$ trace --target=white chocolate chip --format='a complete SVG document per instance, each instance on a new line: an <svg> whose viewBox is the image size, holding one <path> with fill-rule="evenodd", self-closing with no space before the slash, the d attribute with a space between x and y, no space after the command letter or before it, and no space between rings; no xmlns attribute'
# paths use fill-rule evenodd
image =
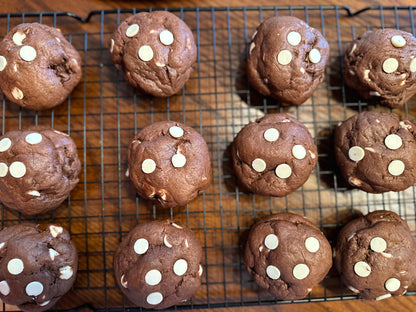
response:
<svg viewBox="0 0 416 312"><path fill-rule="evenodd" d="M274 128L270 128L266 130L263 135L265 140L269 142L273 142L277 140L278 139L280 134L278 130Z"/></svg>
<svg viewBox="0 0 416 312"><path fill-rule="evenodd" d="M40 303L38 303L40 307L41 306L45 306L49 304L50 302L50 300L47 300L47 301Z"/></svg>
<svg viewBox="0 0 416 312"><path fill-rule="evenodd" d="M26 167L23 162L17 161L15 162L14 162L10 165L9 170L10 174L15 178L19 178L23 177L26 173Z"/></svg>
<svg viewBox="0 0 416 312"><path fill-rule="evenodd" d="M141 238L137 240L136 241L134 245L134 249L135 253L140 255L146 253L149 247L149 243L145 238Z"/></svg>
<svg viewBox="0 0 416 312"><path fill-rule="evenodd" d="M361 186L362 185L362 181L359 179L355 177L349 177L348 182L353 185L357 186Z"/></svg>
<svg viewBox="0 0 416 312"><path fill-rule="evenodd" d="M397 291L400 288L401 284L400 280L396 278L389 278L385 283L385 287L388 291L393 292Z"/></svg>
<svg viewBox="0 0 416 312"><path fill-rule="evenodd" d="M0 243L0 250L5 246L5 242L1 242L3 243Z"/></svg>
<svg viewBox="0 0 416 312"><path fill-rule="evenodd" d="M162 275L159 270L154 269L149 271L148 271L145 276L145 281L148 285L153 286L158 285L162 279Z"/></svg>
<svg viewBox="0 0 416 312"><path fill-rule="evenodd" d="M49 255L52 261L54 261L56 257L60 255L57 251L51 248L49 248Z"/></svg>
<svg viewBox="0 0 416 312"><path fill-rule="evenodd" d="M376 152L374 148L368 147L363 148L367 151L374 153Z"/></svg>
<svg viewBox="0 0 416 312"><path fill-rule="evenodd" d="M310 271L309 267L305 264L297 264L293 269L293 275L296 279L301 280L305 279L308 275L309 275Z"/></svg>
<svg viewBox="0 0 416 312"><path fill-rule="evenodd" d="M26 38L26 35L22 32L19 31L17 32L13 35L12 40L15 44L19 46L22 45L23 40Z"/></svg>
<svg viewBox="0 0 416 312"><path fill-rule="evenodd" d="M354 146L350 148L348 153L350 160L357 162L363 159L365 155L365 150L358 146Z"/></svg>
<svg viewBox="0 0 416 312"><path fill-rule="evenodd" d="M384 72L388 74L395 72L397 69L399 64L397 60L398 59L392 58L387 58L383 63L382 67Z"/></svg>
<svg viewBox="0 0 416 312"><path fill-rule="evenodd" d="M30 191L28 191L27 194L32 196L39 197L40 197L40 193L38 191L34 190Z"/></svg>
<svg viewBox="0 0 416 312"><path fill-rule="evenodd" d="M43 292L44 287L43 287L42 283L41 283L37 281L34 281L28 284L27 285L25 290L27 295L35 297L39 295Z"/></svg>
<svg viewBox="0 0 416 312"><path fill-rule="evenodd" d="M365 69L363 73L364 73L364 79L368 81L372 81L371 80L369 77L370 70L369 69Z"/></svg>
<svg viewBox="0 0 416 312"><path fill-rule="evenodd" d="M181 127L175 126L173 126L169 128L169 133L172 137L176 138L180 138L181 137L184 135L184 131Z"/></svg>
<svg viewBox="0 0 416 312"><path fill-rule="evenodd" d="M386 299L392 296L390 295L392 294L387 293L389 294L385 294L377 297L376 298L375 300L377 301Z"/></svg>
<svg viewBox="0 0 416 312"><path fill-rule="evenodd" d="M186 38L186 46L188 50L191 50L192 49L192 45L190 39L188 38Z"/></svg>
<svg viewBox="0 0 416 312"><path fill-rule="evenodd" d="M202 265L199 265L198 275L201 276L202 276L203 272L203 268Z"/></svg>
<svg viewBox="0 0 416 312"><path fill-rule="evenodd" d="M370 96L374 96L378 97L382 95L377 91L370 91L369 94Z"/></svg>
<svg viewBox="0 0 416 312"><path fill-rule="evenodd" d="M4 280L0 282L0 292L3 296L7 296L10 292L10 288L7 282L7 281Z"/></svg>
<svg viewBox="0 0 416 312"><path fill-rule="evenodd" d="M164 240L164 245L169 248L171 248L174 246L167 240L167 236L165 233L164 237L163 242Z"/></svg>
<svg viewBox="0 0 416 312"><path fill-rule="evenodd" d="M36 57L37 55L36 51L33 47L29 46L24 46L20 49L19 53L20 57L25 61L29 62L33 61Z"/></svg>
<svg viewBox="0 0 416 312"><path fill-rule="evenodd" d="M400 123L399 123L402 129L403 128L407 130L413 129L412 128L412 126L408 124L404 123L406 122L400 121Z"/></svg>
<svg viewBox="0 0 416 312"><path fill-rule="evenodd" d="M395 176L399 176L404 172L405 168L403 161L399 160L392 160L388 166L388 171L391 175Z"/></svg>
<svg viewBox="0 0 416 312"><path fill-rule="evenodd" d="M141 168L144 173L149 174L154 172L156 168L156 164L154 160L150 159L145 159L142 163L142 164Z"/></svg>
<svg viewBox="0 0 416 312"><path fill-rule="evenodd" d="M297 159L301 160L305 158L306 156L306 149L301 145L294 145L292 149L292 155Z"/></svg>
<svg viewBox="0 0 416 312"><path fill-rule="evenodd" d="M279 64L283 65L287 65L291 62L292 58L292 53L288 50L283 50L281 51L280 51L277 57L277 60Z"/></svg>
<svg viewBox="0 0 416 312"><path fill-rule="evenodd" d="M391 134L387 136L386 137L384 141L384 142L387 148L394 150L399 149L402 145L402 140L400 136L396 134Z"/></svg>
<svg viewBox="0 0 416 312"><path fill-rule="evenodd" d="M51 225L49 226L49 230L52 236L55 238L59 235L63 233L63 228L59 226Z"/></svg>
<svg viewBox="0 0 416 312"><path fill-rule="evenodd" d="M357 46L358 45L354 43L354 44L351 49L349 53L349 55L352 55L355 50Z"/></svg>
<svg viewBox="0 0 416 312"><path fill-rule="evenodd" d="M252 167L255 171L260 173L264 171L266 168L266 163L263 159L257 158L253 160L251 166L252 164Z"/></svg>
<svg viewBox="0 0 416 312"><path fill-rule="evenodd" d="M412 73L416 72L416 58L413 58L411 62L410 63L410 70Z"/></svg>
<svg viewBox="0 0 416 312"><path fill-rule="evenodd" d="M392 254L389 253L381 252L381 255L386 258L392 258Z"/></svg>
<svg viewBox="0 0 416 312"><path fill-rule="evenodd" d="M129 178L129 170L127 167L127 170L125 172L125 177L128 178Z"/></svg>
<svg viewBox="0 0 416 312"><path fill-rule="evenodd" d="M391 42L393 46L398 48L402 47L406 45L406 40L400 35L396 35L391 38Z"/></svg>
<svg viewBox="0 0 416 312"><path fill-rule="evenodd" d="M321 60L321 54L319 50L315 48L313 49L309 52L309 56L308 56L310 61L315 64L319 63Z"/></svg>
<svg viewBox="0 0 416 312"><path fill-rule="evenodd" d="M350 286L346 286L353 292L355 293L359 293L361 292L357 289L349 285Z"/></svg>
<svg viewBox="0 0 416 312"><path fill-rule="evenodd" d="M189 244L187 239L186 238L184 242L187 249L188 247L189 249Z"/></svg>
<svg viewBox="0 0 416 312"><path fill-rule="evenodd" d="M276 280L280 278L280 271L276 266L270 265L268 267L267 265L266 272L267 276L271 279Z"/></svg>
<svg viewBox="0 0 416 312"><path fill-rule="evenodd" d="M176 275L181 276L185 274L188 268L188 264L186 260L184 259L179 259L174 263L173 270Z"/></svg>
<svg viewBox="0 0 416 312"><path fill-rule="evenodd" d="M266 247L271 250L273 250L277 248L279 243L278 237L274 234L270 234L265 237L264 242L265 247Z"/></svg>
<svg viewBox="0 0 416 312"><path fill-rule="evenodd" d="M257 34L257 29L252 35L251 40L253 40Z"/></svg>
<svg viewBox="0 0 416 312"><path fill-rule="evenodd" d="M134 37L138 33L140 28L138 24L133 24L129 26L126 30L126 36L132 38L130 37Z"/></svg>
<svg viewBox="0 0 416 312"><path fill-rule="evenodd" d="M0 72L3 71L7 64L7 61L5 57L1 55L0 56Z"/></svg>
<svg viewBox="0 0 416 312"><path fill-rule="evenodd" d="M174 155L173 155L171 159L172 165L176 168L180 168L185 166L186 162L186 157L182 154L178 153Z"/></svg>
<svg viewBox="0 0 416 312"><path fill-rule="evenodd" d="M183 227L173 222L170 224L176 228L181 229L183 229Z"/></svg>
<svg viewBox="0 0 416 312"><path fill-rule="evenodd" d="M249 50L249 54L251 54L253 49L255 48L255 44L253 41L250 45Z"/></svg>
<svg viewBox="0 0 416 312"><path fill-rule="evenodd" d="M151 305L157 305L163 301L163 295L159 292L153 292L148 295L146 299L147 303Z"/></svg>
<svg viewBox="0 0 416 312"><path fill-rule="evenodd" d="M120 284L125 288L129 287L128 286L128 281L125 280L125 275L123 274L120 279Z"/></svg>
<svg viewBox="0 0 416 312"><path fill-rule="evenodd" d="M138 55L141 60L145 62L152 60L154 54L152 48L148 45L144 45L140 47L138 51Z"/></svg>
<svg viewBox="0 0 416 312"><path fill-rule="evenodd" d="M314 237L308 237L305 241L305 247L309 252L314 253L318 251L320 247L320 245L319 240Z"/></svg>
<svg viewBox="0 0 416 312"><path fill-rule="evenodd" d="M358 261L360 262L355 263L354 267L354 271L357 275L361 277L365 277L369 276L371 272L371 268L367 263L363 261Z"/></svg>
<svg viewBox="0 0 416 312"><path fill-rule="evenodd" d="M302 74L305 74L306 71L305 70L302 66L300 69L300 70Z"/></svg>
<svg viewBox="0 0 416 312"><path fill-rule="evenodd" d="M18 258L14 258L9 261L7 265L8 272L13 275L17 275L21 273L23 271L24 267L23 261L22 260Z"/></svg>
<svg viewBox="0 0 416 312"><path fill-rule="evenodd" d="M370 248L375 252L383 252L385 251L387 247L387 243L383 238L379 237L374 237L370 242Z"/></svg>
<svg viewBox="0 0 416 312"><path fill-rule="evenodd" d="M286 164L281 164L276 167L275 172L276 176L282 179L285 179L291 176L292 172L292 170L290 166Z"/></svg>
<svg viewBox="0 0 416 312"><path fill-rule="evenodd" d="M159 35L159 40L160 40L162 44L167 46L172 44L174 40L174 37L172 33L168 30L163 30Z"/></svg>
<svg viewBox="0 0 416 312"><path fill-rule="evenodd" d="M301 34L299 32L293 31L288 33L287 38L286 38L288 43L293 46L297 46L300 43L301 39Z"/></svg>
<svg viewBox="0 0 416 312"><path fill-rule="evenodd" d="M59 268L60 275L59 278L63 280L67 280L71 278L73 275L73 268L70 266L67 266Z"/></svg>
<svg viewBox="0 0 416 312"><path fill-rule="evenodd" d="M0 163L0 177L5 177L7 175L8 171L8 166L4 163Z"/></svg>
<svg viewBox="0 0 416 312"><path fill-rule="evenodd" d="M355 231L354 234L353 232L347 240L348 241L349 241L356 235Z"/></svg>
<svg viewBox="0 0 416 312"><path fill-rule="evenodd" d="M38 144L42 141L42 135L39 133L30 133L25 137L25 141L28 143L33 145Z"/></svg>
<svg viewBox="0 0 416 312"><path fill-rule="evenodd" d="M14 98L18 100L24 99L23 98L24 96L22 91L19 88L15 87L14 87L11 92Z"/></svg>
<svg viewBox="0 0 416 312"><path fill-rule="evenodd" d="M113 53L114 47L114 43L115 43L113 39L111 39L110 43L111 41L110 48L110 53Z"/></svg>

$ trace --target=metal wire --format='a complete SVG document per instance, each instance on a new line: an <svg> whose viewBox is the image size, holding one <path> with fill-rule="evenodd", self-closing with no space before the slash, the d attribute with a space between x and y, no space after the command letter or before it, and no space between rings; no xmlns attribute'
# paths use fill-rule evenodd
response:
<svg viewBox="0 0 416 312"><path fill-rule="evenodd" d="M44 112L33 112L22 109L2 97L1 133L35 124L51 126L70 134L77 144L83 166L79 184L65 203L52 214L36 217L32 221L45 225L50 222L60 223L68 228L79 252L79 271L73 291L62 299L56 309L111 311L142 310L134 307L123 297L117 287L113 277L112 258L119 243L136 224L155 219L171 218L182 222L191 228L202 241L204 267L203 284L191 301L173 309L207 308L248 305L263 305L288 302L277 301L256 285L245 269L242 257L244 238L251 225L260 217L280 211L290 211L306 216L319 226L334 245L338 229L352 216L378 209L395 210L406 220L414 234L416 225L415 208L416 196L414 187L402 192L377 195L369 194L349 188L340 176L335 166L331 146L332 128L339 122L362 110L387 110L361 99L345 86L342 76L342 55L347 44L367 29L391 27L415 33L414 7L370 7L354 13L348 7L328 6L290 7L189 8L169 9L186 22L194 32L198 50L197 62L194 73L180 93L167 99L158 99L140 95L125 83L122 75L113 66L108 50L108 41L113 31L121 21L140 10L94 11L84 18L65 12L49 12L0 15L0 34L8 33L14 26L23 22L39 22L60 28L81 54L83 61L83 80L64 104L52 110ZM139 198L125 174L127 147L136 132L151 122L166 119L176 120L192 126L202 134L210 148L213 171L213 183L207 192L182 209L163 210ZM249 41L259 23L271 15L294 15L306 21L324 34L330 45L331 51L325 79L309 101L298 107L282 107L273 100L259 96L248 84L245 74L245 62ZM289 112L302 121L312 133L318 146L319 162L307 183L297 191L284 198L273 198L244 193L239 189L232 171L229 147L234 137L245 124L265 114L275 112ZM336 273L331 271L321 284L317 286L307 298L294 302L307 302L356 299L355 295L343 287ZM1 207L1 228L27 220ZM403 110L391 111L416 121L416 102L410 100ZM407 295L416 295L416 288L414 284Z"/></svg>

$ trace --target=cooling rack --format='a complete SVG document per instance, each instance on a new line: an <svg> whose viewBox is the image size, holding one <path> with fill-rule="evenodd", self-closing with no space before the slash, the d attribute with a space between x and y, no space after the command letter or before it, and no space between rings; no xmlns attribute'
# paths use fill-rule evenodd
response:
<svg viewBox="0 0 416 312"><path fill-rule="evenodd" d="M180 309L274 304L287 302L275 300L257 286L245 270L241 255L245 235L257 218L281 211L290 211L308 217L321 229L333 245L338 229L355 215L379 209L386 209L398 212L408 223L414 235L416 226L415 209L416 195L414 186L403 192L373 195L349 188L337 172L331 146L332 128L339 122L363 110L388 110L371 102L361 100L355 92L345 87L341 72L343 51L348 43L367 29L390 27L401 29L415 34L415 9L411 7L370 7L354 13L347 7L327 6L303 7L256 7L168 9L187 23L194 33L198 49L198 58L194 73L180 93L167 99L159 99L140 95L127 84L111 62L108 46L110 36L120 22L140 10L93 11L86 18L63 12L52 12L0 15L0 36L4 35L16 25L25 22L39 22L59 28L81 54L83 61L83 79L65 103L53 110L42 112L34 112L22 109L0 96L1 133L37 124L50 126L67 133L75 140L83 166L79 183L70 196L55 212L32 220L44 226L50 222L60 223L69 230L79 253L79 271L73 290L59 301L56 310L74 310L87 307L97 311L114 311L137 310L121 294L116 285L113 274L113 255L120 241L136 224L155 219L172 218L189 226L201 240L203 247L203 284L191 301L175 308ZM127 167L127 147L136 132L150 123L167 119L183 122L199 131L208 143L212 161L213 183L207 191L185 207L166 210L140 199L125 174ZM331 51L325 78L311 98L300 107L282 107L274 100L262 97L249 87L245 74L245 63L249 40L260 22L272 15L295 15L320 30L329 42ZM290 112L306 125L315 139L319 153L319 162L306 184L295 192L284 198L274 198L244 193L239 189L231 168L229 147L235 135L249 121L273 112ZM314 288L309 297L294 302L303 302L353 299L358 297L343 286L335 271L330 271L321 284ZM25 220L22 216L13 214L1 207L1 226L5 227ZM416 117L416 102L410 100L403 109L392 111L414 121ZM412 285L406 295L416 295L416 285Z"/></svg>

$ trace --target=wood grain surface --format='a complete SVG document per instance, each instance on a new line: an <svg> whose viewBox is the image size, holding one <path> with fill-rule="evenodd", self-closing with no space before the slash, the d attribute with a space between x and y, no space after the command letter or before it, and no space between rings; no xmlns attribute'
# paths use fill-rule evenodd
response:
<svg viewBox="0 0 416 312"><path fill-rule="evenodd" d="M76 243L82 250L80 257L81 264L77 285L81 290L64 297L62 308L75 307L80 303L87 302L91 296L97 296L96 290L103 287L103 282L114 285L111 269L103 275L103 271L111 267L112 253L102 255L101 248L114 251L120 238L120 233L126 234L137 221L137 206L130 207L134 191L129 184L122 179L113 164L120 163L120 146L127 146L133 129L124 124L145 124L150 118L161 119L166 118L166 103L152 102L152 115L139 105L126 108L133 98L140 101L129 87L119 84L115 87L111 82L115 77L107 57L90 45L87 53L83 53L84 59L90 66L85 69L88 82L75 90L70 107L58 107L52 120L49 112L35 116L40 123L48 124L53 120L63 131L67 130L64 126L67 122L71 122L71 133L84 155L85 170L83 174L84 186L72 195L72 211L61 209L53 216L54 220L68 222L68 213L71 217L70 226ZM209 61L200 64L199 75L202 79L189 81L190 90L199 90L199 99L174 98L168 104L172 114L167 117L183 119L180 111L186 99L187 120L204 120L204 137L212 144L220 134L224 144L230 141L237 130L230 123L240 126L259 112L249 108L250 116L233 116L233 112L243 109L238 98L227 93L227 89L242 70L239 66L240 62L232 58L246 49L241 44L245 36L232 32L232 38L241 39L235 48L227 45L227 20L219 14L216 24L218 40L218 55L226 52L229 57L223 64L213 61L212 43L202 35L213 36L209 29L212 25L210 20L205 29L201 29L201 51L201 58ZM58 11L72 12L84 18L92 10L144 8L213 7L236 6L347 5L355 12L369 5L415 5L414 0L350 1L286 0L202 0L198 1L186 0L123 1L85 0L58 1L54 0L30 0L16 1L2 0L0 4L0 13L12 13ZM372 303L364 300L351 300L218 308L194 310L202 312L213 311L217 312L328 311L416 311L416 296L405 296ZM247 198L241 195L240 223L235 224L235 215L224 210L221 225L216 217L208 217L203 225L197 221L187 219L187 215L178 213L179 218L195 229L222 228L243 233L253 221L251 213L244 214L256 200L256 206L269 205L268 200ZM91 24L81 24L69 21L61 26L68 33L74 33L72 40L80 50L87 43L103 44L98 32L99 17L95 17ZM322 221L322 216L311 209L304 210L305 204L300 197L292 196L288 202L282 202L282 208L292 204L319 225L334 224L323 229L327 235L333 238L337 223L352 216L347 211L345 216L335 216L328 211L321 211L327 218ZM296 112L312 126L332 115L337 121L344 110L328 112L328 106L314 107L309 102L304 109ZM3 127L8 128L33 124L34 114L19 111L16 107L7 106L6 121ZM234 271L221 271L221 265L233 256L223 251L220 259L213 260L208 281L219 280L226 284L228 272ZM380 25L380 17L375 13L369 13L364 20L358 19L354 20L358 32L367 25ZM199 205L197 201L192 212L201 218L212 215L200 210L202 206L216 214L216 206L204 202ZM114 302L122 300L118 288L114 287L99 298L103 301ZM326 34L336 48L337 41L335 21L327 21L329 27ZM214 103L232 104L232 111L220 110L212 124L207 121L214 119L211 113L215 110ZM224 290L221 283L210 288L210 293L220 298L218 302L222 302ZM110 31L116 26L116 19L109 19L103 35L107 41ZM212 67L237 72L231 77L215 71L217 77L211 77ZM230 238L228 245L239 244L238 236L221 231L224 239ZM335 197L328 193L328 201L341 206L343 201L349 202L349 198ZM231 302L241 295L237 284L227 295ZM231 25L240 31L245 30L238 22L239 16L231 15ZM155 215L154 207L145 205L149 210L140 220L152 219ZM339 70L334 59L334 65L331 85L339 86L336 74ZM331 289L339 289L332 271L328 280ZM217 238L206 232L201 234L201 239L208 238L214 247ZM325 129L312 129L315 136L327 137ZM213 196L212 200L221 200L225 206L229 204L227 196ZM201 100L208 108L204 116L199 116ZM311 198L311 208L318 205L325 199ZM259 19L256 15L257 20L248 22L249 32L254 29ZM257 290L251 283L252 288L247 294L257 299ZM316 191L315 183L320 183L319 179L310 181L311 192ZM14 216L6 211L3 219L16 221ZM319 23L320 17L310 13L311 22ZM217 182L219 187L229 187L230 181ZM318 298L324 296L321 286L314 294ZM88 208L84 207L84 189L87 190ZM320 96L326 97L327 87L317 91ZM78 29L90 33L87 38L82 34L76 35ZM121 196L116 190L121 184L125 189ZM416 111L409 110L409 116L416 119ZM227 148L215 142L217 149L222 151ZM313 107L316 119L312 120L309 116ZM349 21L341 18L341 26L348 25ZM105 229L107 234L104 242L100 234ZM213 155L219 163L224 156ZM209 290L204 290L198 295L202 298ZM50 220L39 218L39 223L46 223ZM5 29L4 22L0 21L0 30ZM121 111L117 107L114 101L120 101ZM218 120L224 123L224 127L218 128ZM212 188L212 194L218 194L218 188ZM251 200L247 208L243 206L247 199ZM99 114L103 107L109 114ZM106 214L102 214L104 197ZM257 215L269 213L268 208ZM119 206L129 207L120 212ZM326 148L321 146L325 159ZM212 17L202 14L200 19ZM95 94L103 94L102 98L96 98ZM222 169L230 175L226 165ZM148 100L143 100L142 105L147 105ZM281 205L278 200L273 207ZM322 162L323 172L327 169ZM241 278L248 278L243 272ZM197 121L192 126L199 127ZM319 196L327 196L323 191ZM14 308L6 306L6 311ZM92 310L88 306L83 311ZM213 94L217 95L213 103ZM88 101L86 105L84 93ZM88 231L88 238L84 235Z"/></svg>

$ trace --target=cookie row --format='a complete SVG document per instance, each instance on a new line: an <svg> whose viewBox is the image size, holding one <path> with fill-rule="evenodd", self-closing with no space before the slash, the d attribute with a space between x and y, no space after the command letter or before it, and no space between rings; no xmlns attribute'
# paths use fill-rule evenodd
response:
<svg viewBox="0 0 416 312"><path fill-rule="evenodd" d="M159 220L137 225L121 242L114 256L114 272L117 284L124 295L137 307L163 309L185 302L193 296L200 286L203 273L201 244L196 235L182 224L169 220ZM334 252L334 265L346 286L364 299L382 300L390 297L403 295L416 278L416 246L407 223L393 212L379 210L351 221L340 230ZM246 268L258 285L280 300L294 300L306 297L327 274L332 266L332 249L327 239L315 225L305 217L285 212L268 216L253 225L248 235L243 254ZM3 302L16 305L24 311L43 311L54 306L59 299L73 286L77 271L77 253L67 231L60 226L51 224L43 232L35 224L20 224L3 229L0 234L0 297Z"/></svg>
<svg viewBox="0 0 416 312"><path fill-rule="evenodd" d="M184 85L193 71L193 66L197 59L197 50L192 32L186 24L172 13L165 11L140 12L129 17L119 25L110 40L110 54L115 67L123 72L126 81L140 92L159 97L168 97L178 92ZM294 16L275 16L267 19L257 28L250 41L247 62L247 77L252 87L263 95L273 97L283 104L300 105L310 97L324 77L325 68L329 55L329 45L320 32ZM16 25L0 43L0 88L9 100L29 109L40 110L52 108L64 101L81 79L81 58L72 45L64 38L59 29L36 23ZM352 88L357 90L363 98L377 98L381 104L391 107L400 107L416 93L416 38L410 33L394 29L381 29L374 31L367 31L351 43L344 56L343 69L345 83Z"/></svg>

